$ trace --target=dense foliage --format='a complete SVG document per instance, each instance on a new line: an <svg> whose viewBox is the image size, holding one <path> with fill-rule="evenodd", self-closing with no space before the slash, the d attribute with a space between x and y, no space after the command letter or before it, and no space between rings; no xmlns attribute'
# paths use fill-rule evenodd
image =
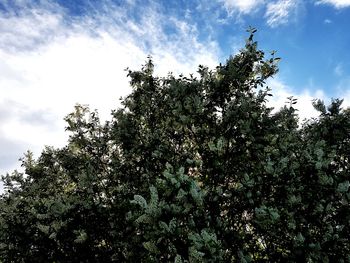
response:
<svg viewBox="0 0 350 263"><path fill-rule="evenodd" d="M270 91L264 82L277 72L277 57L264 58L264 52L258 49L252 31L242 51L214 70L199 65L197 77L174 76L170 74L163 78L154 76L151 58L140 71L128 71L133 92L123 100L123 108L113 111L111 122L100 123L97 113L78 105L73 113L67 116L67 129L71 134L67 146L60 149L47 147L36 161L30 152L23 158L24 173L14 172L3 177L6 191L0 198L0 257L2 262L268 262L350 262L350 256L350 171L349 167L350 145L350 109L341 109L341 100L333 100L328 108L322 101L314 101L314 106L319 112L319 118L307 120L301 126L294 105L296 100L291 98L285 107L274 113L266 104Z"/></svg>

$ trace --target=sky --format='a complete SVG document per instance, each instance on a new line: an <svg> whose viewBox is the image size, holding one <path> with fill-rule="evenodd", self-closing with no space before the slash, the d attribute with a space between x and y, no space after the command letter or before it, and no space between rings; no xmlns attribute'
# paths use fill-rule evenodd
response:
<svg viewBox="0 0 350 263"><path fill-rule="evenodd" d="M297 106L301 119L318 116L311 106L312 99L317 98L328 101L332 98L344 98L344 106L350 106L350 0L174 0L34 0L0 0L0 175L20 168L19 158L29 149L38 157L45 145L61 147L66 144L68 136L63 118L73 110L76 103L85 104L99 111L102 120L108 120L111 110L120 107L120 97L125 96L131 91L125 69L139 70L149 54L154 59L156 75L164 76L173 71L174 75L194 73L200 64L213 69L220 63L224 63L229 56L237 53L243 46L248 35L246 29L250 26L257 28L256 39L260 47L268 55L273 49L281 59L279 73L267 82L274 94L269 104L277 109L283 106L288 96L293 95L299 100Z"/></svg>

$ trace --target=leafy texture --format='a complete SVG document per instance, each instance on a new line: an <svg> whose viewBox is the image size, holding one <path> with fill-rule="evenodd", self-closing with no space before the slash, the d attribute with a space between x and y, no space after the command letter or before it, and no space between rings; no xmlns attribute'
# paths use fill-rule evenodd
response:
<svg viewBox="0 0 350 263"><path fill-rule="evenodd" d="M294 106L297 100L290 96L286 105L275 113L265 105L271 93L264 81L276 73L278 57L265 58L264 52L258 49L253 37L255 30L251 29L249 38L241 52L213 70L200 65L196 76L172 76L162 78L153 76L153 64L151 59L138 71L128 71L133 92L122 100L123 107L113 112L111 121L101 124L96 113L79 104L66 119L70 136L67 146L60 149L46 148L36 161L29 151L23 159L24 173L14 172L3 177L6 191L0 198L0 257L2 262L281 262L350 262L349 160L350 152L350 110L341 108L342 100L334 100L328 107L321 101L314 101L313 105L320 113L319 118L308 120L300 125Z"/></svg>

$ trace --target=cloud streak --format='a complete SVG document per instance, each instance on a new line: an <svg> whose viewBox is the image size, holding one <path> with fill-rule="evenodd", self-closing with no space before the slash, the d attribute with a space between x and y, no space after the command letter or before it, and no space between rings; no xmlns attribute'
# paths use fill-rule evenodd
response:
<svg viewBox="0 0 350 263"><path fill-rule="evenodd" d="M266 23L271 27L273 28L288 23L291 16L294 13L298 6L298 1L294 0L279 0L279 1L267 4L267 10L266 8L265 18L267 19Z"/></svg>
<svg viewBox="0 0 350 263"><path fill-rule="evenodd" d="M0 13L0 49L15 52L22 52L31 49L36 46L36 47L48 42L53 41L54 38L63 35L66 29L63 23L62 13L59 13L60 7L56 5L46 5L42 7L23 4L11 6L7 3L5 10ZM52 10L58 10L55 12Z"/></svg>
<svg viewBox="0 0 350 263"><path fill-rule="evenodd" d="M350 7L350 0L319 0L321 1L316 1L316 4L326 4L331 5L338 9L346 8Z"/></svg>
<svg viewBox="0 0 350 263"><path fill-rule="evenodd" d="M288 24L293 16L295 16L299 4L299 0L280 0L276 1L254 0L250 0L246 1L244 0L240 1L230 0L222 0L219 2L223 3L226 10L229 15L237 14L240 21L243 15L251 15L255 14L259 10L264 10L264 17L268 26L275 28L279 26Z"/></svg>
<svg viewBox="0 0 350 263"><path fill-rule="evenodd" d="M221 1L224 5L224 6L228 12L228 13L232 14L234 12L238 12L241 14L250 14L255 11L265 3L265 0L223 0Z"/></svg>

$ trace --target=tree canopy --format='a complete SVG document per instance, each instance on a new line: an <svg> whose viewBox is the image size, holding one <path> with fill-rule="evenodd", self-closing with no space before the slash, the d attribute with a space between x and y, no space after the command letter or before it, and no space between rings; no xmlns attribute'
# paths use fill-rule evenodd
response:
<svg viewBox="0 0 350 263"><path fill-rule="evenodd" d="M150 57L140 71L127 70L133 92L122 100L122 107L112 112L112 120L101 123L96 111L90 111L87 106L79 105L66 118L69 141L64 148L46 147L37 160L29 151L23 159L24 174L16 171L3 177L6 192L0 196L0 262L285 262L350 262L350 171L349 167L350 145L350 109L341 109L342 100L334 99L328 107L320 100L312 102L320 117L299 122L294 98L276 112L266 105L271 92L265 81L276 74L278 58L273 53L267 58L254 39L255 30L251 30L244 48L237 54L215 69L199 66L197 73L189 76L155 76L153 63Z"/></svg>

